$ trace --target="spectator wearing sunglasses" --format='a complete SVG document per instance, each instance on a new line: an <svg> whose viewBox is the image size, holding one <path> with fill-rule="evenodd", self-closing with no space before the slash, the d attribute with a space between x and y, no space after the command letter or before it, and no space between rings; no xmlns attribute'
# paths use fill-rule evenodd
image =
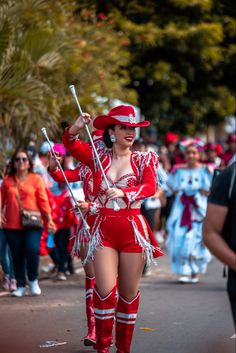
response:
<svg viewBox="0 0 236 353"><path fill-rule="evenodd" d="M42 233L42 229L24 229L21 223L21 208L31 210L40 211L43 219L48 229L54 229L54 224L51 217L51 210L42 178L38 175L33 173L33 164L31 159L26 150L20 148L14 154L11 159L8 171L3 181L1 189L2 203L2 207L5 211L5 221L3 226L12 255L14 271L17 283L17 289L12 292L12 296L21 297L26 293L26 288L27 280L32 295L41 295L41 290L38 284L39 257L40 241Z"/></svg>

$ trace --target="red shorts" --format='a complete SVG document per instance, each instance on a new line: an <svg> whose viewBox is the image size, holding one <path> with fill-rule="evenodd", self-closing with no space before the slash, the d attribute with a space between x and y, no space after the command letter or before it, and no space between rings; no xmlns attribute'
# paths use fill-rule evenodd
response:
<svg viewBox="0 0 236 353"><path fill-rule="evenodd" d="M153 256L156 257L163 255L148 224L145 218L140 213L140 209L122 209L118 211L115 211L111 209L104 208L100 210L100 214L101 220L99 232L102 240L102 246L110 247L115 249L119 252L140 253L144 251L144 248L140 245L136 235L137 232L149 243L156 248L153 252Z"/></svg>

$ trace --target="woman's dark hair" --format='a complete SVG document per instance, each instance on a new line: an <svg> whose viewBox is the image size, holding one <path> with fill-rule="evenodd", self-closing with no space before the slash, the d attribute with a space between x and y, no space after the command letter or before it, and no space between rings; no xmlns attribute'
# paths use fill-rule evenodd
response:
<svg viewBox="0 0 236 353"><path fill-rule="evenodd" d="M115 125L111 125L107 127L103 134L103 140L107 148L112 148L113 144L113 142L111 142L110 135L108 130L110 129L114 130Z"/></svg>
<svg viewBox="0 0 236 353"><path fill-rule="evenodd" d="M8 169L7 171L7 175L12 176L14 176L16 172L16 168L14 166L15 159L18 153L21 152L25 153L29 161L29 165L28 172L33 172L33 162L30 155L29 155L28 151L24 148L18 148L14 153L9 163Z"/></svg>
<svg viewBox="0 0 236 353"><path fill-rule="evenodd" d="M66 121L62 121L61 124L60 124L63 131L64 133L64 131L69 125L70 124Z"/></svg>

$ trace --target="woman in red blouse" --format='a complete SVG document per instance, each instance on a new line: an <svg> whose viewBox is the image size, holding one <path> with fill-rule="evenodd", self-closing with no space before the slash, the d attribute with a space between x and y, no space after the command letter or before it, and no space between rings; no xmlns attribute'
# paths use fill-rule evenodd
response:
<svg viewBox="0 0 236 353"><path fill-rule="evenodd" d="M77 119L73 126L68 128L63 136L63 143L73 156L90 167L93 175L94 194L98 197L99 204L97 215L92 231L92 236L89 246L89 257L94 259L96 286L94 290L94 307L96 324L97 340L96 348L99 353L109 353L109 347L112 342L112 331L114 318L116 314L116 341L117 353L130 353L131 342L140 299L139 284L145 262L150 262L155 257L163 255L145 219L140 213L141 200L156 193L156 175L158 164L158 156L154 153L144 153L131 150L135 137L135 128L149 125L149 121L136 122L134 107L122 105L112 109L108 114L97 117L94 122L94 127L104 131L103 138L107 147L102 146L97 148L102 165L110 185L108 191L92 149L90 145L78 139L78 132L91 120L90 115L85 113ZM120 211L113 211L113 200L118 201ZM116 298L117 283L119 293L118 302Z"/></svg>
<svg viewBox="0 0 236 353"><path fill-rule="evenodd" d="M33 295L41 295L41 290L38 284L39 252L42 229L24 229L21 224L19 199L22 208L31 210L40 211L48 229L54 229L54 224L51 217L51 212L44 184L40 176L32 172L33 166L31 159L24 149L18 149L14 154L10 162L8 174L4 179L1 188L2 204L5 214L5 222L3 226L10 249L12 254L14 270L17 282L17 288L11 295L19 297L24 296L26 289L26 275L27 275L32 296Z"/></svg>

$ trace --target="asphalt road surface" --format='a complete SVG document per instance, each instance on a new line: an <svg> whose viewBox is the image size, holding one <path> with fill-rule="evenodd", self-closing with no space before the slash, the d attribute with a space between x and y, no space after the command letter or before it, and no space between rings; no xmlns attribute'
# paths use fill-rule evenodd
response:
<svg viewBox="0 0 236 353"><path fill-rule="evenodd" d="M142 279L141 288L141 303L132 346L131 353L235 353L236 339L232 338L234 330L229 304L225 288L226 280L222 276L223 266L214 259L209 266L208 271L199 284L181 285L177 283L176 278L169 270L168 257L166 256L159 260L159 266L152 268L152 274ZM81 340L86 333L86 325L84 301L84 276L83 271L79 265L77 273L71 276L64 282L58 282L41 273L40 285L42 289L42 296L36 297L26 296L22 298L12 298L5 291L0 291L0 353L85 353L95 352L92 348L84 347ZM48 341L51 341L52 347L47 347ZM111 353L115 353L115 347L111 347ZM42 263L46 262L48 258L43 258Z"/></svg>

